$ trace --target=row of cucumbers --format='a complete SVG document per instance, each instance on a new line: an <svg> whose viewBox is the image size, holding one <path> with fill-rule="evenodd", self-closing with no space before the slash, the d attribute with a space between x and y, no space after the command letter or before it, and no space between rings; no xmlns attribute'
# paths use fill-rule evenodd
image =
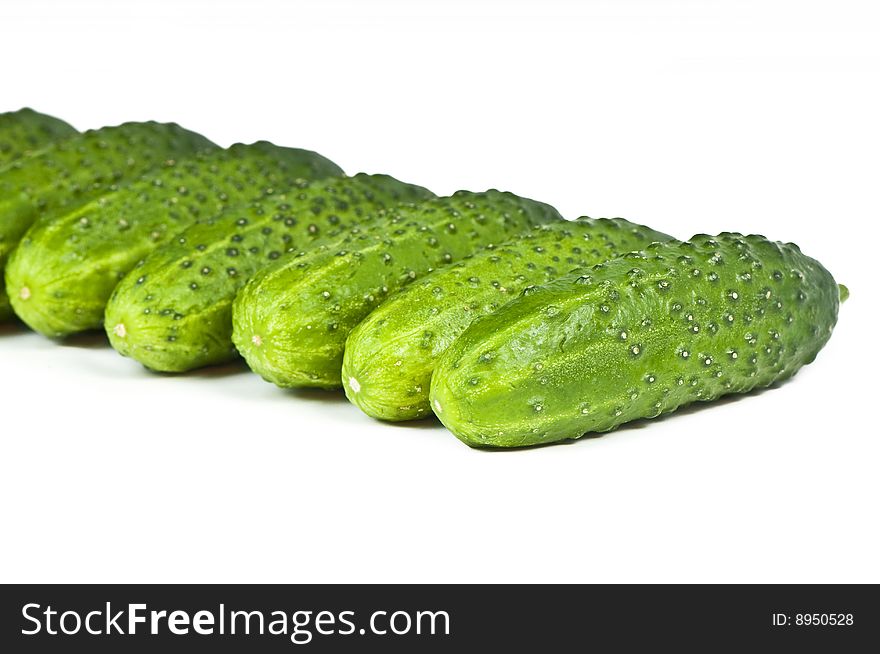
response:
<svg viewBox="0 0 880 654"><path fill-rule="evenodd" d="M242 357L255 372L282 387L344 388L348 398L370 416L395 422L435 415L462 441L479 447L516 447L571 439L670 411L689 403L770 385L812 361L831 335L845 291L819 263L794 246L738 234L698 235L686 242L619 218L565 220L550 205L494 190L437 197L425 188L382 175L345 175L340 167L317 153L261 142L224 148L174 124L131 123L79 133L62 121L27 109L0 115L0 267L6 278L0 292L0 320L15 314L31 328L53 339L104 327L114 349L156 371L181 372Z"/></svg>

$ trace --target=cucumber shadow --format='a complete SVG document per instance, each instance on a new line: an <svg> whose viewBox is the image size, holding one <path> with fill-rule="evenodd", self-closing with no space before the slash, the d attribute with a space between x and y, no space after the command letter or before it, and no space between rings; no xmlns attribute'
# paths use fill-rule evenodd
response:
<svg viewBox="0 0 880 654"><path fill-rule="evenodd" d="M12 318L4 322L0 322L0 338L7 336L19 335L27 332L28 330L25 325L16 319Z"/></svg>
<svg viewBox="0 0 880 654"><path fill-rule="evenodd" d="M98 349L109 347L109 342L103 330L92 330L58 339L48 339L63 347L67 347L87 349ZM0 337L34 333L28 326L16 318L14 318L6 322L0 323Z"/></svg>
<svg viewBox="0 0 880 654"><path fill-rule="evenodd" d="M144 366L140 366L144 374L161 378L203 378L207 379L222 378L250 372L242 358L238 358L232 361L208 366L184 372L165 372L152 370ZM91 350L112 349L106 333L102 328L71 335L56 341L60 346Z"/></svg>
<svg viewBox="0 0 880 654"><path fill-rule="evenodd" d="M98 349L109 347L109 341L103 329L95 329L55 339L49 339L63 347L67 347L87 349ZM12 318L0 323L0 337L17 335L29 333L36 333L27 326L24 322L13 316Z"/></svg>
<svg viewBox="0 0 880 654"><path fill-rule="evenodd" d="M143 366L144 373L160 378L183 379L217 379L231 377L239 375L250 374L251 372L243 360L240 358L229 362L212 365L183 372L167 372L151 370Z"/></svg>
<svg viewBox="0 0 880 654"><path fill-rule="evenodd" d="M329 390L323 389L297 388L299 389L283 389L284 393L293 398L335 406L348 406L355 411L359 411L355 405L349 402L342 389ZM423 419L398 422L375 420L376 423L398 429L423 430L433 431L445 429L438 419L433 414Z"/></svg>
<svg viewBox="0 0 880 654"><path fill-rule="evenodd" d="M404 430L408 429L413 430L424 430L428 431L443 430L447 430L435 415L432 413L422 418L413 420L393 422L389 421L377 421L383 425L398 429Z"/></svg>
<svg viewBox="0 0 880 654"><path fill-rule="evenodd" d="M621 432L642 429L656 423L661 423L708 410L717 407L735 404L750 398L759 396L782 387L790 382L791 378L778 381L769 386L752 390L746 393L733 393L711 401L697 401L673 411L654 418L646 418L627 423L608 433ZM600 436L604 434L596 434Z"/></svg>
<svg viewBox="0 0 880 654"><path fill-rule="evenodd" d="M793 376L783 380L778 381L766 387L754 389L746 393L733 393L711 401L698 401L657 417L639 419L622 425L607 432L594 432L586 433L578 439L569 440L509 448L472 448L478 451L487 453L518 452L557 446L565 446L572 447L584 442L588 442L626 432L641 430L658 423L663 423L722 406L734 404L752 397L756 397L780 388L791 382Z"/></svg>
<svg viewBox="0 0 880 654"><path fill-rule="evenodd" d="M103 330L91 330L71 335L56 341L60 346L82 349L106 349L110 347L109 341L106 334Z"/></svg>
<svg viewBox="0 0 880 654"><path fill-rule="evenodd" d="M348 401L344 393L341 389L332 390L316 388L289 388L285 389L281 389L283 393L293 398L316 403L332 405L347 405Z"/></svg>

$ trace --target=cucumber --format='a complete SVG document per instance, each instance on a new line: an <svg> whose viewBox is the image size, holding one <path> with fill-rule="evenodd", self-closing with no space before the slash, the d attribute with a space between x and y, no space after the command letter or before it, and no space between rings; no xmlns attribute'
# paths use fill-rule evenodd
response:
<svg viewBox="0 0 880 654"><path fill-rule="evenodd" d="M232 342L232 301L239 288L257 271L291 253L301 252L333 238L350 225L369 220L372 213L402 201L425 199L433 195L424 188L403 183L389 176L359 174L352 178L332 179L310 183L300 182L294 190L257 201L248 206L231 208L214 219L192 226L152 253L119 284L107 308L106 329L112 345L121 353L154 370L178 372L230 360L238 355Z"/></svg>
<svg viewBox="0 0 880 654"><path fill-rule="evenodd" d="M18 159L0 170L0 276L10 253L30 226L39 218L48 220L73 211L95 199L127 186L153 167L165 165L177 158L215 145L203 137L173 124L147 122L126 124L89 131L58 141L26 158ZM6 290L0 284L0 305L9 304ZM16 292L27 295L26 289L17 288Z"/></svg>
<svg viewBox="0 0 880 654"><path fill-rule="evenodd" d="M726 233L716 236L696 235L691 241L651 245L642 253L632 253L533 289L488 316L478 319L449 347L436 366L430 388L431 407L446 427L468 445L483 447L517 447L575 439L586 433L605 432L634 419L655 417L695 401L709 401L730 393L743 393L785 379L810 362L828 340L838 317L839 289L831 275L818 262L802 254L796 245L771 242L764 237Z"/></svg>
<svg viewBox="0 0 880 654"><path fill-rule="evenodd" d="M540 226L522 238L512 240L453 265L442 268L405 287L381 305L353 330L346 343L342 371L342 382L349 399L370 416L391 421L417 419L431 414L428 393L432 373L437 360L451 343L474 319L494 311L517 295L527 286L546 283L578 267L585 267L646 246L652 242L671 240L669 236L622 219L592 219L584 217L573 222Z"/></svg>
<svg viewBox="0 0 880 654"><path fill-rule="evenodd" d="M53 338L102 327L105 306L118 281L154 249L194 222L212 217L228 206L277 193L305 177L315 178L343 173L338 166L314 152L277 146L265 141L248 145L237 144L225 150L216 150L181 159L149 174L127 188L108 197L102 197L57 216L48 216L36 222L24 236L7 264L6 283L15 312L32 329Z"/></svg>
<svg viewBox="0 0 880 654"><path fill-rule="evenodd" d="M14 112L0 113L0 169L12 161L21 157L29 155L38 150L48 146L55 141L77 134L77 130L65 122L54 117L39 113L27 107Z"/></svg>
<svg viewBox="0 0 880 654"><path fill-rule="evenodd" d="M349 332L390 293L435 268L451 263L538 224L562 220L551 206L493 190L482 193L460 191L450 197L432 199L416 207L402 208L364 228L355 227L336 241L262 271L238 294L233 309L233 341L252 369L267 380L283 387L340 388L343 348Z"/></svg>

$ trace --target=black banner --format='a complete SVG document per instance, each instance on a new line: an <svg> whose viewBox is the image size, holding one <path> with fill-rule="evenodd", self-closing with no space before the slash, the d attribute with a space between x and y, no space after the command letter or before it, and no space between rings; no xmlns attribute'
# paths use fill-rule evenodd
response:
<svg viewBox="0 0 880 654"><path fill-rule="evenodd" d="M1 587L0 651L7 652L230 652L359 651L365 648L386 652L442 652L463 646L509 648L513 651L567 651L601 645L623 650L652 644L677 651L715 651L720 647L791 647L846 652L878 647L880 604L876 586L808 585L767 586L673 585L468 586L456 585L212 585L188 586L144 585L25 585Z"/></svg>

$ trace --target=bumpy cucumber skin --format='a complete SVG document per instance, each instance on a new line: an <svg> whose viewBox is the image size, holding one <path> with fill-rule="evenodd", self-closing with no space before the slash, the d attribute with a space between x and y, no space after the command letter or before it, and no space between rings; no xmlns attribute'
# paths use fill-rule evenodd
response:
<svg viewBox="0 0 880 654"><path fill-rule="evenodd" d="M583 217L568 223L542 225L523 236L436 271L405 287L377 308L353 330L346 343L343 361L342 380L347 397L371 417L392 421L411 420L431 415L429 396L430 379L437 360L455 339L474 319L494 311L514 298L527 286L546 283L577 268L593 265L630 251L641 249L653 242L672 240L670 236L622 219L592 219Z"/></svg>
<svg viewBox="0 0 880 654"><path fill-rule="evenodd" d="M174 159L216 146L202 136L174 124L146 123L132 123L92 130L63 139L27 157L18 159L0 169L0 275L4 270L8 256L30 226L39 218L51 220L130 184L152 168ZM7 302L5 287L0 294L0 305Z"/></svg>
<svg viewBox="0 0 880 654"><path fill-rule="evenodd" d="M249 206L231 208L212 220L194 225L154 252L121 282L107 308L106 329L112 345L121 353L135 359L147 367L158 371L179 372L230 360L239 356L232 342L232 301L240 287L261 268L330 240L352 225L372 220L375 213L404 201L417 201L434 196L427 189L401 182L389 176L360 174L351 178L331 179L308 183L303 181L287 193L258 201Z"/></svg>
<svg viewBox="0 0 880 654"><path fill-rule="evenodd" d="M77 134L77 130L65 122L57 118L37 112L29 108L24 108L14 112L0 113L0 169L12 161L21 157L29 155L42 148L49 146L53 142Z"/></svg>
<svg viewBox="0 0 880 654"><path fill-rule="evenodd" d="M427 201L417 207L401 209L363 229L354 228L340 240L260 272L239 294L233 308L234 342L253 370L265 379L283 387L340 388L344 343L352 328L392 292L433 269L454 262L486 246L505 240L538 224L562 220L557 211L545 204L493 190L483 193L459 192L450 197Z"/></svg>
<svg viewBox="0 0 880 654"><path fill-rule="evenodd" d="M785 379L812 361L827 341L837 320L839 289L828 271L793 245L770 242L763 237L726 233L714 237L699 235L685 243L653 244L642 254L632 253L529 291L496 312L474 322L441 357L431 381L431 406L442 422L461 440L474 447L517 447L574 439L591 432L605 432L634 419L654 417L695 401L709 401L730 393L741 393Z"/></svg>
<svg viewBox="0 0 880 654"><path fill-rule="evenodd" d="M49 337L57 338L102 326L105 306L115 286L133 267L153 250L196 221L211 218L228 206L277 193L305 178L319 178L343 173L336 164L313 152L259 142L251 145L237 144L226 150L215 150L182 159L150 173L127 188L108 197L102 197L63 215L39 219L26 233L8 263L6 273L7 286L15 312L31 328ZM20 289L28 289L24 298Z"/></svg>

